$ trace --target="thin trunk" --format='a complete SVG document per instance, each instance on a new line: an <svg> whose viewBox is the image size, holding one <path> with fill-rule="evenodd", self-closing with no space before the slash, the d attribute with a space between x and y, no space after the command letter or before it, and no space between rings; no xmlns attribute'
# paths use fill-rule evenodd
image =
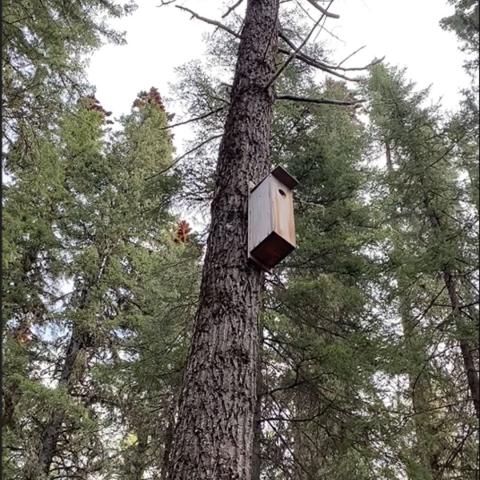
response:
<svg viewBox="0 0 480 480"><path fill-rule="evenodd" d="M459 338L459 343L462 356L468 384L471 396L475 409L477 417L480 418L480 387L478 369L475 364L475 360L473 354L474 350L468 341L463 338ZM456 321L457 330L462 331L461 325L462 321L462 314L460 308L460 304L456 279L448 269L443 270L443 277L448 293L452 307L452 312Z"/></svg>
<svg viewBox="0 0 480 480"><path fill-rule="evenodd" d="M249 0L240 42L225 131L220 147L216 176L216 187L211 209L211 226L203 272L199 303L179 407L179 411L170 460L168 480L243 480L251 478L252 449L254 433L254 414L256 399L257 348L257 318L260 310L262 273L247 261L247 222L249 182L257 182L268 173L270 166L270 141L274 99L273 90L264 88L275 73L278 27L278 0Z"/></svg>
<svg viewBox="0 0 480 480"><path fill-rule="evenodd" d="M38 458L40 468L43 474L48 475L56 449L62 426L65 417L65 413L61 410L55 410L44 428L41 437L41 445ZM59 382L59 387L71 388L73 373L77 365L77 361L82 351L89 345L89 336L84 333L80 333L77 328L74 327L67 350Z"/></svg>
<svg viewBox="0 0 480 480"><path fill-rule="evenodd" d="M468 386L477 417L480 418L480 391L479 370L475 363L473 353L474 349L470 343L463 337L458 339L464 365L464 369L467 379ZM463 315L460 309L457 281L451 269L446 265L442 270L443 279L451 302L452 313L457 331L461 334L462 331ZM424 201L424 206L433 232L441 228L441 219L435 210L431 207L429 199L425 196Z"/></svg>
<svg viewBox="0 0 480 480"><path fill-rule="evenodd" d="M413 363L417 368L411 369L408 373L408 379L413 411L414 415L413 417L415 429L416 445L416 457L418 458L422 471L422 480L432 480L438 477L438 454L433 447L434 444L433 439L434 435L433 418L429 412L428 392L430 388L430 383L422 370L426 362L428 362L428 356L422 346L417 344L416 340L418 336L411 314L411 305L403 297L400 301L403 306L401 309L401 322L406 344L408 345L409 354L415 356L415 360ZM418 472L417 470L412 478L418 478ZM403 291L400 283L400 291Z"/></svg>
<svg viewBox="0 0 480 480"><path fill-rule="evenodd" d="M68 346L65 355L59 381L59 387L64 388L70 393L74 384L83 376L85 365L79 365L78 360L81 356L92 344L92 337L90 333L76 324L74 324ZM65 418L65 412L60 409L53 412L43 429L40 440L40 446L38 454L38 469L43 475L48 476L53 459L56 453L58 441L60 436L63 422ZM89 293L99 282L104 273L109 256L109 254L105 253L100 264L100 267L95 278L88 288L86 285L79 295L78 305L80 310L86 308L89 300ZM33 475L27 476L28 480L38 479L38 473L35 471Z"/></svg>
<svg viewBox="0 0 480 480"><path fill-rule="evenodd" d="M173 440L174 431L175 423L175 408L171 408L168 419L168 423L167 428L165 433L164 448L161 475L162 480L167 480L168 473L169 467L169 462ZM172 397L172 401L175 406L175 401Z"/></svg>

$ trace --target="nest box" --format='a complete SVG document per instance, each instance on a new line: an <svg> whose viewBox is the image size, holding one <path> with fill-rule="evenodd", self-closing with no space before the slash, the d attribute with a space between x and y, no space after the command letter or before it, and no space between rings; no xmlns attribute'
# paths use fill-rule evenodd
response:
<svg viewBox="0 0 480 480"><path fill-rule="evenodd" d="M299 182L281 167L277 166L274 170L255 186L250 192L248 210L248 246L249 258L262 268L268 270L276 265L296 248L293 201L293 194L292 190Z"/></svg>

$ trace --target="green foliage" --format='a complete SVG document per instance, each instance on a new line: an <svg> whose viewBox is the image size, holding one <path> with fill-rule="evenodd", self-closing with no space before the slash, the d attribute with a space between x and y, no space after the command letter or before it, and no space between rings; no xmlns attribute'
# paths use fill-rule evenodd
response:
<svg viewBox="0 0 480 480"><path fill-rule="evenodd" d="M457 155L458 137L445 134L445 128L437 109L421 104L428 92L415 92L400 70L377 65L372 70L367 89L374 139L385 149L387 165L383 180L389 194L379 200L393 247L391 257L394 288L390 290L397 303L404 336L392 363L402 367L398 371L408 375L408 388L398 408L412 408L412 421L404 424L411 429L414 440L413 447L406 442L401 453L409 478L448 478L446 471L461 471L463 478L474 478L474 458L468 454L474 443L469 427L471 411L470 400L462 394L467 384L465 371L461 368L466 359L458 345L467 341L473 353L478 347L477 334L478 318L458 309L457 298L473 297L468 293L477 261L472 249L472 225L477 222L469 197L459 177L462 165ZM459 376L452 376L452 368Z"/></svg>
<svg viewBox="0 0 480 480"><path fill-rule="evenodd" d="M88 87L84 79L85 56L106 40L118 43L124 42L123 35L111 29L107 23L107 19L120 17L131 12L135 7L133 2L120 3L114 0L95 0L87 2L65 2L61 0L3 0L2 5L2 17L3 110L5 130L5 139L12 144L18 136L25 135L24 130L29 129L31 134L44 126L46 120L52 122L62 110L66 98L71 100L85 94Z"/></svg>
<svg viewBox="0 0 480 480"><path fill-rule="evenodd" d="M449 3L454 6L455 10L454 14L441 20L440 25L447 30L453 31L461 42L462 51L466 52L471 58L465 64L465 68L472 73L478 72L479 63L478 56L478 51L480 47L479 38L479 4L474 0L449 0Z"/></svg>
<svg viewBox="0 0 480 480"><path fill-rule="evenodd" d="M122 464L111 463L102 445L109 429L118 429L110 451L122 456L121 430L126 427L135 429L154 427L148 423L138 425L133 419L147 420L158 406L155 399L165 395L173 402L178 389L193 300L187 301L195 291L197 258L200 253L195 243L178 244L173 241L173 218L169 212L170 202L179 186L179 177L167 173L151 177L171 165L172 143L167 130L167 115L157 91L153 89L148 93L141 93L131 113L122 119L122 129L113 133L106 128L106 113L92 97L83 98L71 113L64 115L55 131L39 131L31 140L20 138L8 154L7 164L15 176L5 195L7 261L4 265L8 287L6 291L7 323L5 402L12 408L6 421L11 442L7 455L10 477L40 475L45 471L66 473L65 464L82 476L98 470L122 477ZM154 455L163 448L164 440L148 433L151 461L160 472L162 461ZM53 430L54 452L51 464L45 464L46 435ZM165 361L163 380L158 379L158 364ZM14 241L15 236L23 239L18 245ZM161 431L163 419L154 431Z"/></svg>
<svg viewBox="0 0 480 480"><path fill-rule="evenodd" d="M198 295L202 243L193 235L184 244L176 235L172 207L180 198L187 207L206 206L213 190L216 148L225 115L236 45L220 31L211 39L208 61L181 67L177 92L190 117L205 116L194 125L195 143L206 142L174 166L168 114L156 88L140 92L130 111L110 130L109 113L90 95L83 79L84 56L104 40L122 42L122 36L110 30L101 16L119 17L133 8L109 1L75 2L4 1L4 98L9 146L4 164L9 176L4 192L4 387L3 410L5 479L101 478L118 479L163 478ZM474 89L466 94L461 111L446 119L439 106L427 106L428 90L418 91L402 70L377 64L361 86L367 109L277 101L272 139L272 163L282 165L301 182L294 194L298 248L267 277L261 320L260 445L262 479L380 479L439 480L476 478L477 429L458 343L466 341L478 363L478 257L476 236L478 227L477 102ZM279 93L344 100L358 94L341 82L326 80L319 84L311 68L293 61L276 84ZM455 0L455 15L441 21L444 28L456 31L468 55L478 46L478 6L469 1ZM295 7L282 20L284 30L298 43ZM48 432L53 432L54 451L49 463L44 461ZM461 306L452 309L452 283L445 285L450 277ZM466 68L474 75L479 61L469 59ZM231 15L231 27L240 29L241 19ZM323 48L313 47L310 53L325 58Z"/></svg>

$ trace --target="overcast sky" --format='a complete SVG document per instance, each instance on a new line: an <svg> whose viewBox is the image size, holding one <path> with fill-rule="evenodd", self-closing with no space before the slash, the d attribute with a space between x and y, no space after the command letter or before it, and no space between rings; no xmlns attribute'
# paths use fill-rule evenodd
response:
<svg viewBox="0 0 480 480"><path fill-rule="evenodd" d="M339 20L329 19L325 26L334 36L322 31L319 40L327 42L327 46L334 54L330 61L340 61L362 45L367 46L346 65L355 66L367 64L374 58L384 57L391 64L408 67L408 76L422 88L432 84L432 100L442 97L444 108L455 110L459 99L459 90L467 85L468 80L462 69L463 58L453 34L442 30L439 26L440 19L452 13L452 9L445 0L335 0L330 10L340 15ZM112 111L115 117L128 112L137 93L153 86L157 87L164 98L169 94L169 83L175 82L175 68L188 61L201 56L204 50L202 35L215 27L190 18L190 15L171 6L158 8L159 0L136 0L139 6L135 13L114 23L115 28L126 31L127 46L106 45L94 54L90 64L89 72L90 82L97 87L97 97L105 108ZM187 6L204 16L220 20L226 9L225 5L232 5L236 0L177 0L177 4ZM185 151L185 140L189 138L190 124L176 129L174 140L178 155ZM202 218L192 212L181 212L194 225L202 224ZM167 111L181 114L178 105L166 101ZM307 6L306 0L293 0ZM316 18L318 12L310 10Z"/></svg>
<svg viewBox="0 0 480 480"><path fill-rule="evenodd" d="M335 54L333 60L339 61L362 45L367 46L349 62L354 66L368 63L372 58L385 56L389 63L407 67L410 77L422 87L432 84L432 94L435 99L442 97L445 108L454 109L458 102L458 90L468 82L461 66L463 61L454 35L439 28L439 20L453 11L445 0L335 0L330 10L341 15L339 20L329 19L325 27L341 40L337 40L323 31L319 39L328 41L328 46ZM89 79L97 88L97 96L104 106L116 115L127 113L138 91L157 86L164 97L168 92L168 83L175 80L174 68L194 58L201 56L204 49L202 34L212 30L212 26L190 18L189 14L171 6L158 8L159 0L138 0L139 7L134 14L114 23L115 27L126 31L127 46L106 45L92 56L89 71ZM219 19L225 10L223 0L180 0L176 3L187 6L203 15ZM176 106L168 103L168 111L176 111ZM308 6L306 0L297 0ZM233 4L234 0L226 3Z"/></svg>

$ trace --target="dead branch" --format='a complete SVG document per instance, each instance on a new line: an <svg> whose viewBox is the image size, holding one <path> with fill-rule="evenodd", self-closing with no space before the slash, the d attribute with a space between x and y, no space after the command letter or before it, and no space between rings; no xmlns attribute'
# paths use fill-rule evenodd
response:
<svg viewBox="0 0 480 480"><path fill-rule="evenodd" d="M290 95L277 95L276 98L278 100L285 100L301 102L307 103L324 104L333 105L352 106L357 105L364 102L366 100L340 100L320 98L302 97Z"/></svg>
<svg viewBox="0 0 480 480"><path fill-rule="evenodd" d="M299 0L295 0L295 1L297 5L311 21L315 21L315 20L310 14L307 9L303 6ZM341 38L336 35L331 31L325 27L325 25L324 24L323 29L324 31L337 40L343 43L345 43Z"/></svg>
<svg viewBox="0 0 480 480"><path fill-rule="evenodd" d="M314 59L306 54L300 52L297 54L297 58L300 59L306 58L310 60L318 66L317 68L332 68L329 65L319 60ZM297 49L297 48L293 42L281 31L280 30L279 35L279 37L294 51L298 50ZM291 52L287 50L283 49L278 49L283 53L290 54ZM316 65L311 65L314 66Z"/></svg>
<svg viewBox="0 0 480 480"><path fill-rule="evenodd" d="M362 79L359 78L352 78L330 69L326 67L321 62L316 60L306 55L300 54L296 58L306 64L323 71L332 75L333 76L340 78L347 81L358 82ZM282 53L288 54L289 51L281 48L278 50Z"/></svg>
<svg viewBox="0 0 480 480"><path fill-rule="evenodd" d="M346 72L347 71L359 71L366 70L371 67L380 63L385 59L385 55L379 59L374 59L368 64L361 67L350 67L348 68L336 66L335 68Z"/></svg>
<svg viewBox="0 0 480 480"><path fill-rule="evenodd" d="M230 7L229 8L225 14L223 14L221 18L225 18L240 5L243 1L244 0L238 0L235 4Z"/></svg>
<svg viewBox="0 0 480 480"><path fill-rule="evenodd" d="M220 107L218 108L210 111L206 113L196 117L183 121L170 125L163 127L159 130L165 130L173 128L179 126L187 124L193 122L201 120L217 113L223 110L226 107Z"/></svg>
<svg viewBox="0 0 480 480"><path fill-rule="evenodd" d="M336 66L329 65L306 54L299 52L295 58L303 62L308 65L323 71L339 78L349 81L357 82L361 80L358 78L347 77L347 76L335 71ZM282 32L280 32L279 35L282 40L284 40L287 45L294 50L296 50L295 46L287 36ZM280 47L279 50L280 52L288 55L290 51ZM342 71L346 69L341 68Z"/></svg>
<svg viewBox="0 0 480 480"><path fill-rule="evenodd" d="M359 71L366 70L372 66L382 62L385 57L381 57L380 59L375 59L368 64L361 67L341 67L341 64L345 62L349 58L365 47L362 47L348 56L337 65L331 65L314 58L304 53L300 52L297 55L297 59L311 66L319 69L331 74L350 81L359 81L359 78L349 78L335 72L334 70L351 71ZM280 31L279 36L291 49L295 50L296 48L293 42L287 37L285 33L281 32ZM289 50L278 48L281 53L289 54Z"/></svg>
<svg viewBox="0 0 480 480"><path fill-rule="evenodd" d="M223 133L210 137L193 148L178 157L167 167L161 171L154 174L145 178L146 181L163 174L172 168L177 164L183 159L192 153L198 150L208 143L219 138L223 136Z"/></svg>
<svg viewBox="0 0 480 480"><path fill-rule="evenodd" d="M240 34L237 33L225 25L215 20L211 19L201 16L195 12L187 8L182 6L176 5L175 7L185 11L191 14L193 19L194 18L195 18L204 22L215 26L226 31L232 35L238 38L241 38Z"/></svg>
<svg viewBox="0 0 480 480"><path fill-rule="evenodd" d="M340 62L339 61L338 65L335 67L338 68L349 59L353 57L356 54L366 47L367 46L363 45L352 53L350 54L346 57Z"/></svg>
<svg viewBox="0 0 480 480"><path fill-rule="evenodd" d="M288 65L297 55L307 42L317 27L320 23L326 16L326 12L324 12L313 26L307 35L298 47L294 50L283 64L277 71L270 80L267 84L265 88L268 89L275 81L285 69ZM330 0L330 1L327 7L327 10L333 2L335 0Z"/></svg>
<svg viewBox="0 0 480 480"><path fill-rule="evenodd" d="M329 7L332 2L325 8L321 7L317 2L317 0L306 0L324 15L324 16L332 18L340 18L340 16L339 15L334 13L328 12Z"/></svg>

